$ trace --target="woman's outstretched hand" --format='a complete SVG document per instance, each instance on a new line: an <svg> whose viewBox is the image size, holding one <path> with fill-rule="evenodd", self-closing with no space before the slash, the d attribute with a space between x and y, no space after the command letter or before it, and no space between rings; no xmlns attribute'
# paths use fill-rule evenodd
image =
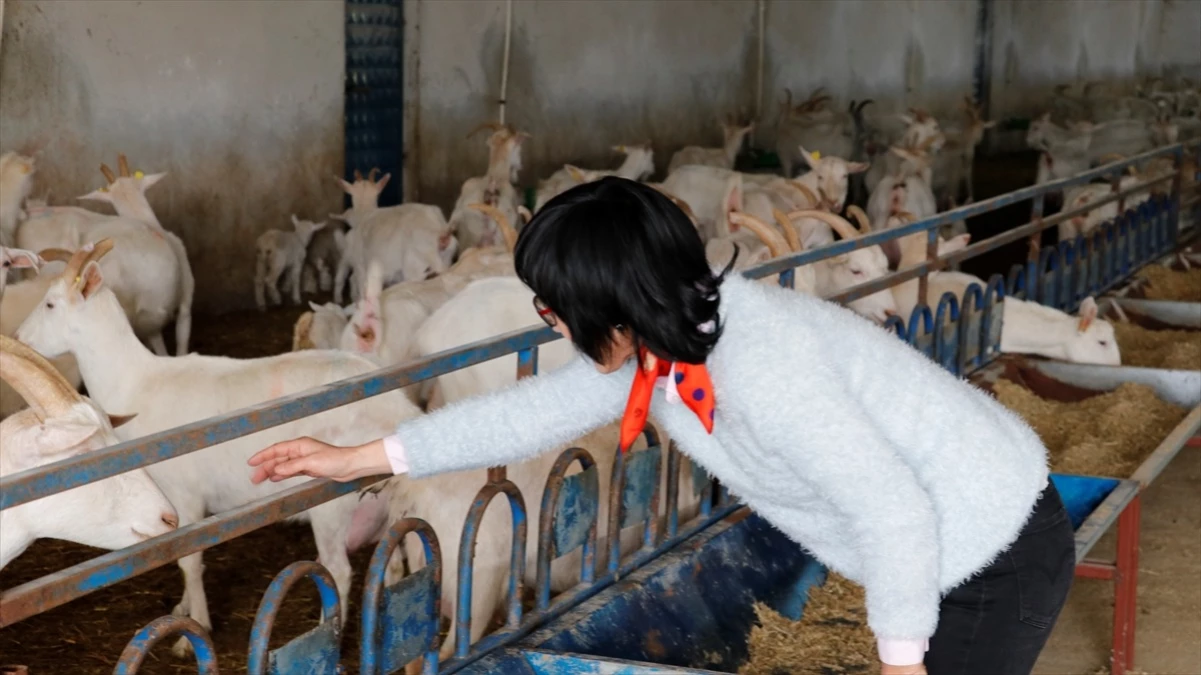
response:
<svg viewBox="0 0 1201 675"><path fill-rule="evenodd" d="M361 446L347 447L333 446L309 437L305 437L275 444L257 453L248 460L248 465L256 467L250 479L255 485L269 479L274 482L301 475L345 482L372 475L391 474L392 470L387 458L382 439Z"/></svg>

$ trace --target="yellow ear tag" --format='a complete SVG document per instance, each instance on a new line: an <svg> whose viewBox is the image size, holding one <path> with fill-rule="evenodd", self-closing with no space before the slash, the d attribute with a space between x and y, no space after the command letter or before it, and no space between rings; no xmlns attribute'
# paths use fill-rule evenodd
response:
<svg viewBox="0 0 1201 675"><path fill-rule="evenodd" d="M140 179L144 177L144 173L139 170L134 172L134 178Z"/></svg>
<svg viewBox="0 0 1201 675"><path fill-rule="evenodd" d="M812 159L816 160L820 160L821 159L821 155L819 151L812 151L811 154Z"/></svg>

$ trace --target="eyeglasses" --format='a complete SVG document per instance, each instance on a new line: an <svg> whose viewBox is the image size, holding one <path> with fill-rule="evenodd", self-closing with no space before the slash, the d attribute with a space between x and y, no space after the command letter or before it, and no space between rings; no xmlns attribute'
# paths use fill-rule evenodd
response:
<svg viewBox="0 0 1201 675"><path fill-rule="evenodd" d="M557 317L541 298L535 296L533 299L533 305L537 313L547 325L553 328L557 325L558 321Z"/></svg>

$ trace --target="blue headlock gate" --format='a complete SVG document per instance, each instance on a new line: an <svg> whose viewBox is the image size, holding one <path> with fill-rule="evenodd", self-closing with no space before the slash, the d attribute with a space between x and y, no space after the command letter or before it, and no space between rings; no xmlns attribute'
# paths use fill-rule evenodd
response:
<svg viewBox="0 0 1201 675"><path fill-rule="evenodd" d="M345 0L345 180L352 181L355 169L366 175L373 166L393 176L380 196L380 207L401 202L403 158L403 0Z"/></svg>
<svg viewBox="0 0 1201 675"><path fill-rule="evenodd" d="M366 675L397 673L419 658L425 673L692 673L735 668L744 657L754 601L766 601L789 617L800 617L808 588L823 581L825 571L791 542L731 498L722 487L694 467L686 482L699 502L695 518L681 514L681 455L648 427L645 448L616 456L607 495L600 495L597 461L582 447L565 450L552 467L541 495L524 495L498 471L481 487L462 530L459 560L444 560L439 542L455 532L436 532L418 515L397 521L379 544L368 567L361 609L360 672ZM1035 201L1032 223L832 296L843 303L918 278L925 296L926 274L1016 241L1030 240L1030 260L956 297L946 294L933 309L919 304L907 322L895 317L886 325L901 338L960 376L980 371L998 356L1004 297L1010 294L1068 310L1127 279L1133 270L1176 247L1182 198L1181 163L1186 147L1175 145L1093 170L1078 177L1010 193L905 226L774 260L745 273L754 279L777 275L782 285L791 286L795 267L917 233L926 233L932 252L940 226L1026 200ZM82 456L0 478L1 510L515 352L520 376L534 374L539 346L558 337L549 328L538 328L510 334L117 445ZM0 593L0 628L380 481L379 476L343 484L315 480ZM334 673L343 653L340 599L328 572L315 562L297 562L279 573L264 596L250 637L250 674ZM1114 579L1129 597L1137 558L1138 481L1056 475L1076 529L1080 574ZM1128 209L1087 236L1044 249L1037 247L1042 231L1085 211L1078 209L1043 218L1039 207L1045 195L1094 180L1118 177L1130 166L1162 155L1176 158L1177 173L1108 196L1120 202L1138 188L1171 186L1135 209ZM471 607L475 544L484 510L501 495L510 507L511 551L503 627L471 645ZM198 673L217 673L216 656L206 630L187 618L165 617L151 622L129 642L114 672L135 674L150 648L168 636L184 635L194 647ZM317 584L323 620L307 633L272 651L267 646L283 596L297 583ZM450 563L455 564L458 602L454 654L439 662L441 598ZM419 539L426 565L390 584L385 577L390 558L411 536ZM551 563L580 550L579 583L553 597L551 593ZM1116 521L1119 529L1119 559L1110 564L1083 560L1093 543ZM1130 623L1115 619L1115 669L1128 665L1133 639L1133 607L1121 606ZM607 550L601 565L600 499L608 499ZM638 527L639 545L622 557L619 533ZM540 517L532 536L525 509L530 498L542 500ZM531 535L536 541L536 569L526 575L525 543ZM523 584L533 577L533 609L523 611Z"/></svg>

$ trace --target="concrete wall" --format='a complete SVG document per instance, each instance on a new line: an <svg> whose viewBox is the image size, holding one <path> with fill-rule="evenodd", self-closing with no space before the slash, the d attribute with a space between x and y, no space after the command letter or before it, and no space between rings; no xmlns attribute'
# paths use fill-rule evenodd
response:
<svg viewBox="0 0 1201 675"><path fill-rule="evenodd" d="M5 3L4 32L0 48L0 148L11 149L44 137L34 195L50 190L51 203L63 204L100 186L99 162L115 165L116 152L126 152L135 168L148 172L167 171L170 175L149 192L149 199L164 226L183 237L197 281L197 310L203 311L250 304L255 238L264 228L289 226L290 212L319 217L340 207L340 191L329 175L341 173L343 159L343 4L339 2L211 2L106 0L102 2L11 0Z"/></svg>
<svg viewBox="0 0 1201 675"><path fill-rule="evenodd" d="M248 305L250 298L253 240L265 228L286 226L289 212L319 216L341 204L330 174L342 171L342 132L344 4L336 0L229 2L8 0L0 55L0 148L9 149L46 134L36 195L50 189L52 203L62 203L97 186L97 164L124 150L142 170L172 172L150 197L166 226L184 236L198 278L200 310ZM526 146L522 183L531 184L568 161L587 166L614 166L613 144L654 138L660 168L682 144L719 142L718 117L755 111L758 3L752 0L609 0L603 1L518 0L514 2L507 119L535 136ZM760 145L768 145L782 88L801 96L824 84L843 106L849 98L874 98L876 116L916 105L947 111L972 89L977 4L966 0L768 0ZM1053 2L996 1L992 97L995 115L1028 115L1040 109L1052 84L1081 77L1120 78L1171 68L1201 71L1196 28L1201 25L1201 2L1181 0L1057 0ZM482 136L463 138L476 123L496 119L505 28L504 0L406 0L405 79L406 195L449 208L464 178L483 173L486 159Z"/></svg>
<svg viewBox="0 0 1201 675"><path fill-rule="evenodd" d="M1201 74L1201 3L1192 0L1056 0L1052 2L996 2L993 44L993 69L992 108L995 115L1025 115L1040 112L1056 84L1091 80L1114 82L1130 87L1144 75L1184 74L1197 79Z"/></svg>
<svg viewBox="0 0 1201 675"><path fill-rule="evenodd" d="M514 0L507 120L535 135L526 145L523 183L530 184L567 162L590 166L612 166L619 160L608 148L615 143L653 138L661 170L674 150L689 143L718 144L717 116L755 110L758 3L751 0L560 2L552 0ZM767 1L764 88L758 144L771 147L777 105L786 86L800 97L823 85L842 106L851 99L873 98L868 114L883 118L912 105L950 113L974 87L977 2L934 0ZM1129 80L1168 69L1199 73L1201 58L1196 32L1201 25L1201 2L1178 0L1063 0L1036 2L998 0L994 3L993 116L1032 115L1043 108L1053 85L1076 78ZM465 141L463 135L481 121L496 119L500 88L505 18L504 1L444 2L406 1L409 68L406 96L415 113L406 120L408 143L406 195L449 207L465 177L482 174L487 160L482 136Z"/></svg>

